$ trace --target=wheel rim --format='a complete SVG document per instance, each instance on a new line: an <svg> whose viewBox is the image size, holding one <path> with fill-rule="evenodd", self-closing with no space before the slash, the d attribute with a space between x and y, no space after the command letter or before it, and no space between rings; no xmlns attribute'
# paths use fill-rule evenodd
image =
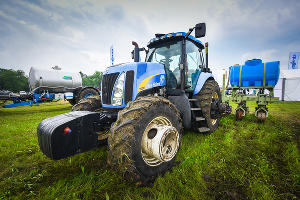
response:
<svg viewBox="0 0 300 200"><path fill-rule="evenodd" d="M262 122L264 122L266 118L266 116L265 112L258 112L257 116L259 121Z"/></svg>
<svg viewBox="0 0 300 200"><path fill-rule="evenodd" d="M213 99L217 100L218 98L218 93L216 92L214 92L212 96L212 100L213 102ZM211 124L214 125L217 123L217 119L212 119L211 117ZM211 102L211 103L212 103L212 102Z"/></svg>
<svg viewBox="0 0 300 200"><path fill-rule="evenodd" d="M157 166L165 162L172 160L175 156L178 150L179 146L179 134L176 128L172 126L172 124L168 118L163 116L160 116L153 119L146 127L142 137L141 148L141 154L143 159L147 165L152 166Z"/></svg>
<svg viewBox="0 0 300 200"><path fill-rule="evenodd" d="M239 109L239 110L236 111L236 118L237 120L241 120L243 117L243 111Z"/></svg>

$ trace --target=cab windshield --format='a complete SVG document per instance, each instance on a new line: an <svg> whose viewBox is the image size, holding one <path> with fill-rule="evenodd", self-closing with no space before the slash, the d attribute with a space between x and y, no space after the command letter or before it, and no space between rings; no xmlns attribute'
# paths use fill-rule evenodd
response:
<svg viewBox="0 0 300 200"><path fill-rule="evenodd" d="M181 45L182 41L178 41L176 42L164 43L163 45L153 48L149 49L149 51L148 55L146 59L146 62L154 62L163 64L171 70L173 71L177 68L179 67L181 54L181 50L182 46Z"/></svg>
<svg viewBox="0 0 300 200"><path fill-rule="evenodd" d="M163 64L165 67L167 78L167 88L180 88L180 67L182 55L182 40L179 41L168 42L158 45L153 48L150 48L146 58L146 62L154 62ZM202 52L192 41L186 40L186 57L187 61L186 76L185 85L192 91L195 87L202 68L204 67L204 61Z"/></svg>
<svg viewBox="0 0 300 200"><path fill-rule="evenodd" d="M153 62L163 64L165 67L166 72L167 76L167 85L171 88L176 88L180 82L180 70L179 66L181 62L182 46L182 41L174 41L166 43L159 45L153 48L150 48L146 58L146 62Z"/></svg>

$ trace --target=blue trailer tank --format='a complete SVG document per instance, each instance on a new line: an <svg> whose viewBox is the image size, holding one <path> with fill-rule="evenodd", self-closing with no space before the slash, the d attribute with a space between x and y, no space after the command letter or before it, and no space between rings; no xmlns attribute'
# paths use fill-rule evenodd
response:
<svg viewBox="0 0 300 200"><path fill-rule="evenodd" d="M231 66L230 69L230 83L232 87L274 87L277 83L279 78L280 68L280 61L269 62L263 63L262 60L258 59L252 59L254 60L249 60L245 62L245 65L239 65Z"/></svg>

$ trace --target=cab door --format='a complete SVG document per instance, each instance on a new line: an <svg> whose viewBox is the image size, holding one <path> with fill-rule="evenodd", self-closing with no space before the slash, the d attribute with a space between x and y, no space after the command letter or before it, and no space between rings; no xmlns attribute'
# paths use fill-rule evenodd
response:
<svg viewBox="0 0 300 200"><path fill-rule="evenodd" d="M189 90L194 90L196 84L199 76L201 72L201 68L204 67L204 62L203 55L201 51L201 49L199 53L199 48L192 42L188 40L186 42L186 51L187 57L186 55L187 61L186 80L186 88Z"/></svg>

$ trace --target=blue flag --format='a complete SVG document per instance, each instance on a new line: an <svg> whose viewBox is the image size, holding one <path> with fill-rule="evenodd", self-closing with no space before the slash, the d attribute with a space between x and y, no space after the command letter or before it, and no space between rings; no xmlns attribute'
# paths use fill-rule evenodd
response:
<svg viewBox="0 0 300 200"><path fill-rule="evenodd" d="M110 49L111 61L111 65L114 65L114 49L112 45Z"/></svg>
<svg viewBox="0 0 300 200"><path fill-rule="evenodd" d="M289 58L289 64L288 69L298 69L298 62L300 54L300 52L291 52Z"/></svg>

